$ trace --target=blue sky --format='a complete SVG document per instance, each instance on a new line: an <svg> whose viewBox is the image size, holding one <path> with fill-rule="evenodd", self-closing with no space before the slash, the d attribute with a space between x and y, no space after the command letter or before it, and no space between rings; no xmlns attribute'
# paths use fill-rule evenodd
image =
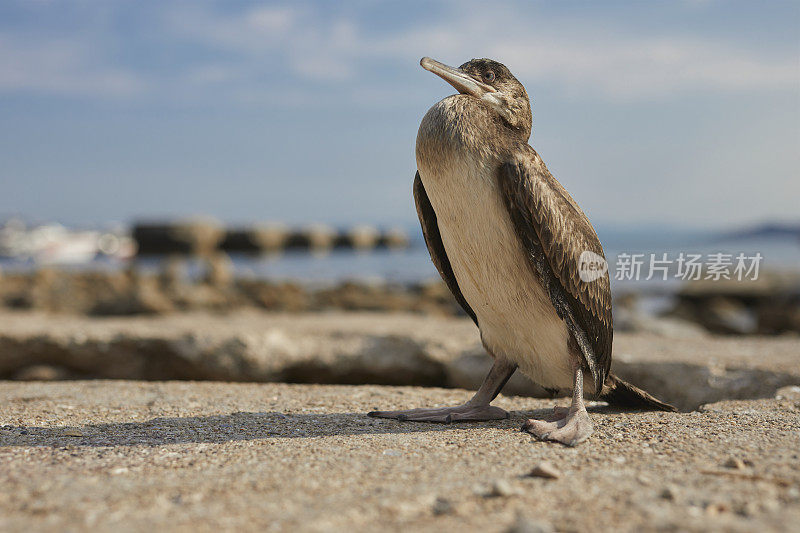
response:
<svg viewBox="0 0 800 533"><path fill-rule="evenodd" d="M417 65L423 54L457 65L473 57L491 57L507 64L527 88L534 105L533 145L595 223L609 225L663 224L719 228L766 220L796 220L800 187L800 3L715 1L641 2L363 2L277 3L178 1L147 2L7 0L0 5L0 212L82 225L146 217L209 215L231 222L255 221L407 224L416 220L410 188L415 169L414 141L420 119L432 104L453 90Z"/></svg>

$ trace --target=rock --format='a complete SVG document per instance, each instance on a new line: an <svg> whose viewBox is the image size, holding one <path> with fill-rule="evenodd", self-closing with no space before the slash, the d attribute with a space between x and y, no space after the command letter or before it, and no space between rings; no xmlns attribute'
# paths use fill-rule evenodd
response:
<svg viewBox="0 0 800 533"><path fill-rule="evenodd" d="M380 232L372 226L360 225L352 228L340 235L338 235L334 241L334 246L340 248L351 248L363 250L374 248L377 244L380 237Z"/></svg>
<svg viewBox="0 0 800 533"><path fill-rule="evenodd" d="M746 466L744 461L738 458L731 457L725 462L723 466L727 468L738 470L745 470Z"/></svg>
<svg viewBox="0 0 800 533"><path fill-rule="evenodd" d="M710 299L706 304L703 317L705 326L712 331L722 333L751 334L755 332L758 326L756 317L753 311L743 304L729 298L718 297Z"/></svg>
<svg viewBox="0 0 800 533"><path fill-rule="evenodd" d="M7 378L32 365L51 365L84 377L164 380L174 379L358 384L362 383L477 388L492 362L481 346L478 333L470 320L397 313L269 313L253 310L219 315L203 312L109 318L45 314L38 312L0 312L0 378ZM728 398L773 398L779 388L800 384L800 342L786 338L671 339L650 335L615 335L614 373L684 410ZM149 277L136 288L140 308L120 306L119 312L145 312L145 297L149 292L154 299L152 304L192 306L201 298L211 307L219 291L207 286L169 301ZM535 387L518 371L504 390L503 395L549 396L546 390ZM271 288L291 294L291 285ZM274 298L287 302L286 294Z"/></svg>
<svg viewBox="0 0 800 533"><path fill-rule="evenodd" d="M773 397L776 390L787 385L800 384L800 368L775 350L785 350L795 358L800 357L800 343L788 340L774 340L777 344L771 349L759 343L765 340L742 342L740 337L724 340L710 336L707 341L700 339L666 339L658 343L653 336L649 346L638 342L629 348L624 347L626 337L618 334L615 338L614 357L611 372L683 410L697 409L700 405L725 399L740 398ZM653 350L660 351L662 355L651 357L646 353Z"/></svg>
<svg viewBox="0 0 800 533"><path fill-rule="evenodd" d="M309 225L306 229L290 233L286 238L285 245L285 249L299 249L326 250L332 247L337 234L333 229L326 225L321 224Z"/></svg>
<svg viewBox="0 0 800 533"><path fill-rule="evenodd" d="M63 434L64 436L73 437L80 437L84 436L84 435L83 431L77 428L68 428L64 430Z"/></svg>
<svg viewBox="0 0 800 533"><path fill-rule="evenodd" d="M517 495L519 492L516 488L512 487L508 481L500 479L493 482L490 489L485 496L490 497L508 497Z"/></svg>
<svg viewBox="0 0 800 533"><path fill-rule="evenodd" d="M679 296L684 299L696 301L721 296L739 301L773 297L775 294L788 292L797 287L800 282L795 274L791 273L770 272L761 270L757 280L749 279L740 281L736 279L727 280L723 279L717 280L693 280L687 283L680 289Z"/></svg>
<svg viewBox="0 0 800 533"><path fill-rule="evenodd" d="M167 254L185 254L206 255L211 253L218 247L222 240L225 232L217 221L210 219L192 219L183 221L162 223L135 223L132 234L140 255Z"/></svg>
<svg viewBox="0 0 800 533"><path fill-rule="evenodd" d="M233 263L226 253L217 253L209 257L205 263L206 267L205 282L215 287L227 287L233 282L234 272Z"/></svg>
<svg viewBox="0 0 800 533"><path fill-rule="evenodd" d="M536 477L548 479L557 479L561 477L561 472L549 462L544 461L537 464L528 474L529 477Z"/></svg>
<svg viewBox="0 0 800 533"><path fill-rule="evenodd" d="M433 514L438 516L439 515L449 514L453 512L453 507L451 502L447 498L438 497L435 501L432 510Z"/></svg>
<svg viewBox="0 0 800 533"><path fill-rule="evenodd" d="M159 273L159 282L163 290L175 290L187 281L187 259L178 255L170 255L162 261Z"/></svg>
<svg viewBox="0 0 800 533"><path fill-rule="evenodd" d="M800 333L800 297L778 297L762 302L756 308L759 334L772 335L787 333Z"/></svg>
<svg viewBox="0 0 800 533"><path fill-rule="evenodd" d="M795 318L800 319L800 280L795 273L764 272L760 272L758 280L702 280L690 282L681 289L677 296L677 303L669 315L699 323L709 330L717 333L732 334L776 334L789 331L800 331L800 323Z"/></svg>
<svg viewBox="0 0 800 533"><path fill-rule="evenodd" d="M89 315L98 316L160 315L172 312L176 309L174 303L162 286L165 283L173 283L161 277L157 278L137 275L131 277L131 281L127 290L114 293L99 298L87 311Z"/></svg>
<svg viewBox="0 0 800 533"><path fill-rule="evenodd" d="M529 518L521 514L518 514L514 522L506 531L506 533L551 533L556 530L549 523Z"/></svg>
<svg viewBox="0 0 800 533"><path fill-rule="evenodd" d="M53 365L43 364L36 364L34 365L26 366L15 372L11 377L13 380L24 381L50 381L70 378L70 372L65 368Z"/></svg>
<svg viewBox="0 0 800 533"><path fill-rule="evenodd" d="M382 233L377 243L377 247L398 248L405 248L409 246L409 238L405 230L398 228L390 228L390 229Z"/></svg>
<svg viewBox="0 0 800 533"><path fill-rule="evenodd" d="M792 400L800 400L800 386L792 386L782 387L777 390L775 394L775 398L781 400L781 399Z"/></svg>
<svg viewBox="0 0 800 533"><path fill-rule="evenodd" d="M668 485L661 490L660 495L661 498L666 500L673 501L677 500L678 494L678 489L673 485Z"/></svg>
<svg viewBox="0 0 800 533"><path fill-rule="evenodd" d="M223 251L230 252L240 252L257 254L271 252L276 252L283 249L289 236L289 230L284 224L263 224L248 228L241 228L231 229L227 231L225 237L220 246Z"/></svg>
<svg viewBox="0 0 800 533"><path fill-rule="evenodd" d="M706 506L705 509L706 514L710 516L716 516L730 511L731 510L729 505L721 502L711 503Z"/></svg>
<svg viewBox="0 0 800 533"><path fill-rule="evenodd" d="M615 316L614 321L615 331L644 332L670 338L702 338L708 335L705 329L701 326L687 320L667 316L659 317L652 316L646 313L635 311L621 311L618 313L619 319Z"/></svg>

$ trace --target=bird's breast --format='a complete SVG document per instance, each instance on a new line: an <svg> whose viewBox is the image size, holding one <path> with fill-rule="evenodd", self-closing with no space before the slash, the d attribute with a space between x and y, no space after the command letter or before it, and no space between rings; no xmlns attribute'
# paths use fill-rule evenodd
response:
<svg viewBox="0 0 800 533"><path fill-rule="evenodd" d="M425 166L440 172L445 172L458 161L466 157L486 160L499 158L500 143L496 142L497 133L496 126L485 105L468 95L458 94L443 99L429 109L422 121L418 132L416 144L416 153L418 164L422 161Z"/></svg>
<svg viewBox="0 0 800 533"><path fill-rule="evenodd" d="M421 179L435 212L443 243L461 292L476 314L483 339L489 350L517 362L523 372L542 385L568 388L571 384L571 372L567 348L568 332L530 265L501 196L497 181L497 173L501 162L491 147L476 149L444 132L439 116L427 123L423 120L417 142L417 162Z"/></svg>

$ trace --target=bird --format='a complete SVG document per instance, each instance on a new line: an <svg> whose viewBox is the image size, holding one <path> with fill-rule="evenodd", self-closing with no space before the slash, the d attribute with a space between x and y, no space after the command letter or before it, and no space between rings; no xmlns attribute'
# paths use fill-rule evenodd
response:
<svg viewBox="0 0 800 533"><path fill-rule="evenodd" d="M549 417L526 420L521 429L540 439L574 446L587 440L594 430L584 402L584 395L592 395L615 405L675 412L675 408L611 373L613 333L612 304L608 266L599 238L584 212L550 172L537 152L528 143L533 125L529 93L505 65L491 59L472 59L456 69L425 56L420 62L422 68L442 78L458 91L433 105L422 119L416 140L417 172L412 186L416 209L431 259L455 299L479 329L482 344L493 360L492 368L473 397L461 406L438 408L419 408L395 411L372 411L368 416L409 421L442 423L507 419L509 413L491 403L517 369L549 391L572 390L570 408L555 407Z"/></svg>

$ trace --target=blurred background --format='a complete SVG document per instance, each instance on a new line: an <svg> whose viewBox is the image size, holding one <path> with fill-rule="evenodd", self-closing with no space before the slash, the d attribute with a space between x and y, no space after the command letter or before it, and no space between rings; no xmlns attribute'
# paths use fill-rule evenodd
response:
<svg viewBox="0 0 800 533"><path fill-rule="evenodd" d="M0 302L7 308L110 315L156 314L195 309L219 311L246 308L296 311L330 309L460 313L439 281L422 241L411 194L416 130L426 109L453 90L417 65L424 54L456 66L476 56L503 61L527 88L533 103L533 145L594 223L615 272L619 254L642 254L646 266L640 279L614 279L618 328L656 328L651 318L691 321L714 334L779 334L800 330L798 275L800 271L800 5L796 2L755 3L690 0L671 2L248 2L192 1L130 2L11 0L0 4ZM670 263L669 276L645 279L649 253L675 260L680 253L762 255L757 280L684 280Z"/></svg>

